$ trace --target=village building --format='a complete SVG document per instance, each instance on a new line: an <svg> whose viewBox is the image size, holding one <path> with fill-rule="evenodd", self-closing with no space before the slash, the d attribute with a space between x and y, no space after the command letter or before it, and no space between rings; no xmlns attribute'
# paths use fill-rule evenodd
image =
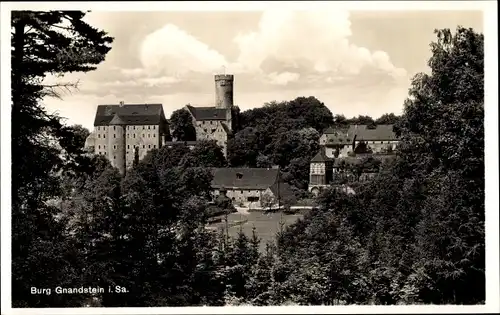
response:
<svg viewBox="0 0 500 315"><path fill-rule="evenodd" d="M373 126L365 125L352 125L347 128L341 129L327 128L319 138L320 150L310 161L310 172L309 191L317 194L323 189L335 183L352 180L366 180L373 177L378 171L378 168L370 167L361 166L360 163L366 163L370 157L379 161L383 161L393 156L397 149L398 140L393 129L393 125L377 125Z"/></svg>
<svg viewBox="0 0 500 315"><path fill-rule="evenodd" d="M294 203L294 196L290 186L281 180L278 168L212 168L213 177L212 184L213 193L214 197L224 194L236 204L245 207L252 205L256 207L261 208L280 202L285 203Z"/></svg>

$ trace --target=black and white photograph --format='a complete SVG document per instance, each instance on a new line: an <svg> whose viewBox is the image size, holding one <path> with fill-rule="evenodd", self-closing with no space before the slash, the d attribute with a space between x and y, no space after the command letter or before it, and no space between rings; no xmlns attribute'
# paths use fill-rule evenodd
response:
<svg viewBox="0 0 500 315"><path fill-rule="evenodd" d="M392 307L399 312L499 312L498 93L498 59L497 2L489 1L254 2L250 1L188 2L1 2L1 130L2 314L243 313L385 313Z"/></svg>

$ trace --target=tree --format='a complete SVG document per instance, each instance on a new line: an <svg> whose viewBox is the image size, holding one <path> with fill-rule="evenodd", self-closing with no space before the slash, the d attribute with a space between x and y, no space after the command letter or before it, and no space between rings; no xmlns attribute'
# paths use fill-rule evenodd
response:
<svg viewBox="0 0 500 315"><path fill-rule="evenodd" d="M169 120L172 131L173 138L177 141L196 141L196 130L192 120L191 114L185 109L183 108L175 111L171 114L170 121Z"/></svg>
<svg viewBox="0 0 500 315"><path fill-rule="evenodd" d="M416 238L417 244L414 269L431 275L432 282L421 278L419 297L429 302L454 303L478 303L484 300L484 114L484 37L470 29L458 27L454 35L449 29L436 30L437 41L431 44L433 54L428 63L432 73L415 75L410 92L411 97L406 101L404 114L398 126L402 140L401 144L402 152L407 158L409 168L425 174L426 200L422 208L422 220L417 227Z"/></svg>
<svg viewBox="0 0 500 315"><path fill-rule="evenodd" d="M485 293L484 262L484 100L483 91L484 69L483 36L469 29L459 27L454 35L448 30L437 31L437 42L431 44L433 54L429 61L431 74L418 74L413 80L410 97L405 103L404 113L397 123L400 140L400 150L393 160L382 163L367 159L358 165L363 168L379 168L380 172L373 180L357 185L355 195L346 194L335 188L327 189L318 198L319 207L285 230L278 238L278 257L273 264L273 283L258 292L272 292L268 301L281 303L288 300L303 304L371 303L376 304L419 303L448 304L473 304L484 303ZM263 283L254 278L249 283ZM255 284L250 292L254 296Z"/></svg>
<svg viewBox="0 0 500 315"><path fill-rule="evenodd" d="M43 80L48 75L62 76L68 72L86 72L94 70L96 65L102 62L110 49L112 38L82 21L86 13L77 11L50 11L46 12L24 11L13 11L12 16L12 57L11 61L12 95L12 125L12 173L17 175L12 178L12 281L13 306L58 306L77 305L81 302L55 295L30 295L30 287L51 287L55 281L62 284L75 280L80 271L71 264L76 255L65 231L54 217L59 210L46 204L49 199L57 198L61 194L60 179L61 170L75 160L62 158L61 149L65 149L66 153L79 153L77 147L80 143L78 132L73 132L63 126L58 116L47 113L39 102L45 96L60 97L60 89L76 87L76 83L58 83L51 85L44 84Z"/></svg>
<svg viewBox="0 0 500 315"><path fill-rule="evenodd" d="M395 115L394 113L389 113L391 114L384 114L375 120L375 124L379 125L388 124L395 124L399 121L400 117Z"/></svg>
<svg viewBox="0 0 500 315"><path fill-rule="evenodd" d="M222 149L215 140L202 140L198 141L191 152L185 156L185 165L201 167L224 167L227 163L223 153Z"/></svg>

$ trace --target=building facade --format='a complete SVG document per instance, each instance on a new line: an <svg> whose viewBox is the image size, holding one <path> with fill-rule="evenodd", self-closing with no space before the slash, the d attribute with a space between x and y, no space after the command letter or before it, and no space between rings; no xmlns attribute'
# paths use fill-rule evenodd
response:
<svg viewBox="0 0 500 315"><path fill-rule="evenodd" d="M216 140L217 144L221 147L225 156L227 155L227 141L232 133L234 103L233 102L233 91L234 75L219 74L221 75L215 75L215 106L211 107L198 107L187 105L186 106L187 111L191 114L196 131L196 140Z"/></svg>
<svg viewBox="0 0 500 315"><path fill-rule="evenodd" d="M234 204L246 207L250 205L257 207L264 207L269 205L269 203L276 204L279 197L282 202L293 202L294 196L289 185L280 180L279 169L275 168L215 168L211 170L213 175L212 184L212 191L215 198L222 193L232 200Z"/></svg>
<svg viewBox="0 0 500 315"><path fill-rule="evenodd" d="M160 148L165 141L168 131L168 125L161 104L127 104L121 103L118 105L98 105L94 122L94 127L86 141L85 146L87 150L96 154L105 156L111 163L115 167L124 175L126 169L132 166L137 151L139 159L143 159L150 150Z"/></svg>
<svg viewBox="0 0 500 315"><path fill-rule="evenodd" d="M341 129L327 128L320 137L319 142L321 148L317 155L310 161L310 174L309 191L318 194L320 190L331 185L336 180L341 179L350 180L355 178L359 180L364 180L373 177L375 173L373 169L364 170L361 175L353 173L360 171L358 165L371 158L381 161L393 157L397 149L398 140L393 130L393 125L379 125L375 126L361 125L352 125L347 128Z"/></svg>

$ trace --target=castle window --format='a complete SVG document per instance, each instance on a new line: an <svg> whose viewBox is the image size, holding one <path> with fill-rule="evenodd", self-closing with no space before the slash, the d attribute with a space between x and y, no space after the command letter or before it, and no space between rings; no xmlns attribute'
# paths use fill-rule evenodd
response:
<svg viewBox="0 0 500 315"><path fill-rule="evenodd" d="M153 134L153 137L157 136L155 135L157 134Z"/></svg>
<svg viewBox="0 0 500 315"><path fill-rule="evenodd" d="M116 150L116 145L114 145L113 148L114 149Z"/></svg>
<svg viewBox="0 0 500 315"><path fill-rule="evenodd" d="M113 134L113 137L116 138L116 134Z"/></svg>
<svg viewBox="0 0 500 315"><path fill-rule="evenodd" d="M106 145L104 145L104 149L106 149Z"/></svg>
<svg viewBox="0 0 500 315"><path fill-rule="evenodd" d="M105 134L103 134L103 138L106 138Z"/></svg>
<svg viewBox="0 0 500 315"><path fill-rule="evenodd" d="M144 125L142 129L143 129L144 131L145 127Z"/></svg>
<svg viewBox="0 0 500 315"><path fill-rule="evenodd" d="M152 145L154 146L152 147L156 149L156 145Z"/></svg>
<svg viewBox="0 0 500 315"><path fill-rule="evenodd" d="M145 136L145 134L142 134L143 139Z"/></svg>
<svg viewBox="0 0 500 315"><path fill-rule="evenodd" d="M145 148L145 145L143 145L143 148Z"/></svg>
<svg viewBox="0 0 500 315"><path fill-rule="evenodd" d="M150 136L152 135L148 134L148 138L150 138Z"/></svg>
<svg viewBox="0 0 500 315"><path fill-rule="evenodd" d="M127 149L130 149L130 145L127 145Z"/></svg>
<svg viewBox="0 0 500 315"><path fill-rule="evenodd" d="M100 134L98 134L98 138L100 138Z"/></svg>
<svg viewBox="0 0 500 315"><path fill-rule="evenodd" d="M150 129L150 126L148 126L148 129Z"/></svg>
<svg viewBox="0 0 500 315"><path fill-rule="evenodd" d="M98 149L101 149L101 147L102 146L98 145Z"/></svg>
<svg viewBox="0 0 500 315"><path fill-rule="evenodd" d="M156 125L153 125L153 129L155 130L156 129Z"/></svg>
<svg viewBox="0 0 500 315"><path fill-rule="evenodd" d="M113 126L113 130L116 130L116 126Z"/></svg>
<svg viewBox="0 0 500 315"><path fill-rule="evenodd" d="M133 134L133 138L136 138L136 136L137 135Z"/></svg>
<svg viewBox="0 0 500 315"><path fill-rule="evenodd" d="M136 129L134 125L133 127L134 131Z"/></svg>
<svg viewBox="0 0 500 315"><path fill-rule="evenodd" d="M148 149L152 148L151 147L151 145L148 145Z"/></svg>

